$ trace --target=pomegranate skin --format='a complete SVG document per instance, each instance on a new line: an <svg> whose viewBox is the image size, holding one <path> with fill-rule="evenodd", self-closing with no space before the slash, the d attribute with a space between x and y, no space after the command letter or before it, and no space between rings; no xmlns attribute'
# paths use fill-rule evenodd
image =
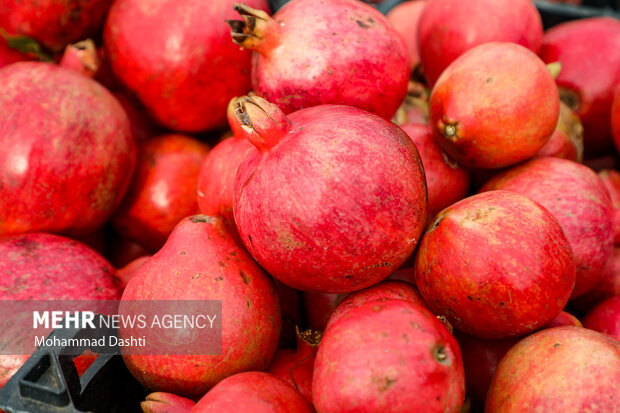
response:
<svg viewBox="0 0 620 413"><path fill-rule="evenodd" d="M266 369L275 352L281 329L281 315L279 298L272 281L244 250L235 243L219 219L202 215L196 215L182 220L175 228L162 248L136 271L124 290L121 305L127 300L222 300L222 352L218 355L123 355L124 362L134 377L151 390L169 392L185 397L197 398L203 395L212 387L226 377L245 371ZM128 330L121 328L118 333L123 337Z"/></svg>
<svg viewBox="0 0 620 413"><path fill-rule="evenodd" d="M431 86L435 84L440 75L454 60L467 51L480 44L499 41L516 43L538 53L543 40L543 28L540 15L530 0L477 0L464 2L456 0L433 0L423 11L418 28L418 46L424 72Z"/></svg>
<svg viewBox="0 0 620 413"><path fill-rule="evenodd" d="M564 103L560 101L560 112L557 127L547 142L534 156L535 158L544 157L556 157L569 160L580 163L583 161L584 146L583 139L583 128L578 116Z"/></svg>
<svg viewBox="0 0 620 413"><path fill-rule="evenodd" d="M24 35L32 37L45 46L55 52L60 52L67 44L79 41L90 36L96 35L103 23L104 17L113 0L39 0L35 1L11 0L4 0L0 13L0 26L13 35Z"/></svg>
<svg viewBox="0 0 620 413"><path fill-rule="evenodd" d="M571 302L573 306L584 313L585 313L600 303L609 298L620 294L620 248L614 247L610 258L603 272L603 276L593 289Z"/></svg>
<svg viewBox="0 0 620 413"><path fill-rule="evenodd" d="M192 413L212 413L239 411L258 413L287 413L291 412L306 413L314 413L312 405L293 387L279 378L271 374L263 372L246 372L229 377L223 380L201 399L192 410Z"/></svg>
<svg viewBox="0 0 620 413"><path fill-rule="evenodd" d="M582 411L615 412L620 404L620 391L618 387L620 380L620 343L612 338L600 333L580 327L566 326L543 330L524 339L511 348L501 361L491 384L485 406L485 412L491 413L500 412L505 413L531 411L582 412Z"/></svg>
<svg viewBox="0 0 620 413"><path fill-rule="evenodd" d="M0 300L120 300L120 291L114 282L115 270L103 257L82 243L62 236L42 233L31 233L5 238L0 242L0 283ZM25 362L29 356L23 355L0 355L0 388L4 385ZM30 332L20 328L12 335L3 335L12 341L31 340ZM5 345L0 341L0 348Z"/></svg>
<svg viewBox="0 0 620 413"><path fill-rule="evenodd" d="M620 295L617 295L602 302L588 313L583 320L584 327L610 335L620 342Z"/></svg>
<svg viewBox="0 0 620 413"><path fill-rule="evenodd" d="M233 31L233 39L239 38L238 44L255 51L252 64L252 89L260 96L276 104L287 114L304 108L326 104L339 104L357 107L374 113L388 120L393 116L406 95L409 76L409 56L403 39L380 12L368 5L356 0L323 0L318 8L315 0L293 0L280 9L273 17L255 28L254 34L264 40L254 41L254 37ZM252 11L242 11L243 20L251 18Z"/></svg>
<svg viewBox="0 0 620 413"><path fill-rule="evenodd" d="M552 28L545 33L540 55L545 64L558 61L562 64L562 68L556 80L562 98L579 116L583 125L585 152L586 156L600 155L611 147L610 118L614 89L620 80L620 23L617 19L609 17L596 17L563 23Z"/></svg>
<svg viewBox="0 0 620 413"><path fill-rule="evenodd" d="M140 403L143 413L190 413L192 408L197 404L191 400L169 393L159 392L148 394L145 401Z"/></svg>
<svg viewBox="0 0 620 413"><path fill-rule="evenodd" d="M538 152L550 138L556 127L559 116L559 99L554 79L543 63L533 52L516 44L501 42L493 42L478 46L464 53L444 71L431 92L429 115L434 137L441 148L463 166L481 168L501 168L526 160Z"/></svg>
<svg viewBox="0 0 620 413"><path fill-rule="evenodd" d="M596 173L587 167L570 161L556 158L541 158L529 161L497 175L483 186L479 192L498 189L512 191L528 197L549 210L560 223L573 250L577 275L575 286L570 299L577 298L593 288L603 276L605 266L612 252L614 235L613 230L614 209L607 191L603 183Z"/></svg>
<svg viewBox="0 0 620 413"><path fill-rule="evenodd" d="M614 245L620 245L620 172L612 169L603 169L598 172L599 177L600 177L609 193L614 210Z"/></svg>
<svg viewBox="0 0 620 413"><path fill-rule="evenodd" d="M41 231L83 235L93 232L103 225L121 201L135 167L136 149L127 118L120 105L109 92L92 79L54 65L36 62L19 62L0 69L0 84L4 85L0 99L0 148L0 184L3 196L0 202L0 234L12 234Z"/></svg>
<svg viewBox="0 0 620 413"><path fill-rule="evenodd" d="M620 151L620 86L617 86L613 101L611 115L612 135L615 145L617 151Z"/></svg>
<svg viewBox="0 0 620 413"><path fill-rule="evenodd" d="M395 299L408 301L425 308L430 311L430 309L416 288L403 281L384 281L373 286L352 293L346 296L334 309L331 313L325 328L325 331L350 311L363 305L368 302L381 302Z"/></svg>
<svg viewBox="0 0 620 413"><path fill-rule="evenodd" d="M174 227L184 218L198 213L198 205L195 194L200 168L209 150L207 145L189 136L178 134L168 134L154 137L139 143L136 170L126 195L111 220L113 228L123 236L130 238L151 249L156 250L162 247Z"/></svg>
<svg viewBox="0 0 620 413"><path fill-rule="evenodd" d="M289 286L303 291L338 293L355 291L379 282L404 263L414 250L425 224L427 203L425 177L418 152L413 143L401 129L375 115L357 108L335 105L324 105L298 111L287 117L277 107L260 98L253 98L255 103L240 101L240 115L255 131L250 137L259 150L251 153L239 167L235 184L234 217L244 244L253 257L273 276Z"/></svg>
<svg viewBox="0 0 620 413"><path fill-rule="evenodd" d="M397 5L387 13L386 18L392 25L397 32L401 34L406 44L410 59L410 70L414 70L420 63L420 58L418 50L418 43L417 39L419 19L426 4L426 0L415 0L411 1L406 1Z"/></svg>
<svg viewBox="0 0 620 413"><path fill-rule="evenodd" d="M431 130L428 125L409 123L401 126L402 130L411 138L420 154L424 168L428 193L428 213L431 218L445 208L464 198L468 192L470 180L469 172L447 156L433 139Z"/></svg>
<svg viewBox="0 0 620 413"><path fill-rule="evenodd" d="M498 338L521 335L537 330L557 316L567 303L575 282L575 266L570 245L557 220L544 208L524 196L508 191L493 191L466 198L441 212L429 226L420 244L416 258L416 283L423 297L436 314L445 316L456 329L481 338Z"/></svg>
<svg viewBox="0 0 620 413"><path fill-rule="evenodd" d="M256 151L255 147L243 136L236 135L220 142L209 152L203 162L198 175L197 190L197 198L199 209L201 213L221 218L229 231L241 245L243 245L235 223L233 211L234 185L236 174L239 166L249 151Z"/></svg>
<svg viewBox="0 0 620 413"><path fill-rule="evenodd" d="M197 132L225 125L227 104L231 98L248 92L250 87L251 52L242 50L231 42L228 28L224 19L234 18L233 0L196 1L192 0L167 0L154 3L149 0L117 0L112 4L105 23L103 37L106 54L113 72L120 81L135 94L158 123L173 130L185 132ZM248 0L244 3L263 10L269 10L266 0Z"/></svg>
<svg viewBox="0 0 620 413"><path fill-rule="evenodd" d="M404 300L387 300L382 302L368 302L350 311L326 330L320 344L315 362L312 388L314 405L319 413L328 412L459 412L465 397L464 374L460 350L455 339L440 321L426 309Z"/></svg>

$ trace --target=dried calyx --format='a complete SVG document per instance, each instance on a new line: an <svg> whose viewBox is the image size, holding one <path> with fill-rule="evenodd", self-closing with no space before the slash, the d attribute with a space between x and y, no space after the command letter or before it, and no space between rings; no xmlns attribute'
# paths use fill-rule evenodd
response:
<svg viewBox="0 0 620 413"><path fill-rule="evenodd" d="M228 25L231 27L231 35L234 42L242 47L259 51L263 49L267 39L274 37L269 34L274 32L274 28L278 26L270 16L264 11L251 8L244 4L235 4L233 9L241 15L243 20L227 20Z"/></svg>
<svg viewBox="0 0 620 413"><path fill-rule="evenodd" d="M277 144L285 134L289 132L292 126L289 120L277 105L271 103L257 96L243 96L235 98L231 101L229 110L233 111L234 117L233 122L236 122L244 134L246 138L260 150L268 150Z"/></svg>

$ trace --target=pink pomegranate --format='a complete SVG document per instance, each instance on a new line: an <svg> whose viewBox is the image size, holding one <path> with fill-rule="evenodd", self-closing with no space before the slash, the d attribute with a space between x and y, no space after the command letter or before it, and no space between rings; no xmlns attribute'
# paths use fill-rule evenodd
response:
<svg viewBox="0 0 620 413"><path fill-rule="evenodd" d="M0 279L0 300L119 300L120 292L114 282L115 270L103 257L82 243L60 236L41 233L30 233L2 239L0 243ZM4 385L23 364L29 356L17 356L1 355L0 360L0 388ZM5 326L2 337L13 342L24 340L29 343L32 339L31 331L18 327ZM7 344L0 341L0 348Z"/></svg>
<svg viewBox="0 0 620 413"><path fill-rule="evenodd" d="M584 146L583 139L583 128L578 116L564 103L560 101L560 112L557 127L547 142L533 157L556 157L581 163L583 159Z"/></svg>
<svg viewBox="0 0 620 413"><path fill-rule="evenodd" d="M443 210L430 225L421 241L416 257L416 283L423 297L436 314L445 316L456 329L481 338L498 338L521 335L537 330L557 316L566 304L575 283L575 269L571 247L559 223L549 211L524 196L509 191L492 191L467 198Z"/></svg>
<svg viewBox="0 0 620 413"><path fill-rule="evenodd" d="M242 411L257 413L287 413L291 412L304 413L314 413L312 406L294 387L272 374L261 372L247 372L228 377L220 382L200 400L192 410L192 413L211 413Z"/></svg>
<svg viewBox="0 0 620 413"><path fill-rule="evenodd" d="M232 100L229 105L227 114L233 133L233 137L221 141L212 149L203 162L199 173L197 187L197 196L200 213L220 217L230 232L241 243L235 223L233 213L234 183L238 167L248 152L257 150L246 137L246 132L241 129L241 125L236 120Z"/></svg>
<svg viewBox="0 0 620 413"><path fill-rule="evenodd" d="M428 213L431 218L443 209L464 198L468 193L470 177L468 171L460 166L446 154L442 150L433 139L431 128L427 125L412 123L400 125L417 147L423 164L428 192Z"/></svg>
<svg viewBox="0 0 620 413"><path fill-rule="evenodd" d="M418 28L418 46L424 72L430 84L434 85L441 74L456 58L476 46L490 42L509 42L516 43L538 53L542 42L543 30L540 15L530 0L472 0L465 2L457 0L432 0L423 11Z"/></svg>
<svg viewBox="0 0 620 413"><path fill-rule="evenodd" d="M143 413L190 413L192 408L197 404L191 400L169 393L159 392L148 394L144 402L140 403Z"/></svg>
<svg viewBox="0 0 620 413"><path fill-rule="evenodd" d="M0 99L0 145L0 184L3 196L0 202L0 234L13 234L36 231L59 232L74 235L87 234L102 226L118 205L126 190L135 166L136 148L125 113L112 95L95 81L79 74L51 64L34 62L19 62L0 69L0 84L4 85Z"/></svg>
<svg viewBox="0 0 620 413"><path fill-rule="evenodd" d="M82 40L87 37L97 34L102 26L104 17L113 0L39 0L35 1L5 0L0 11L0 27L14 35L25 35L35 39L47 48L55 52L61 52L67 44Z"/></svg>
<svg viewBox="0 0 620 413"><path fill-rule="evenodd" d="M584 327L610 335L620 342L620 295L617 295L602 302L588 313L583 320Z"/></svg>
<svg viewBox="0 0 620 413"><path fill-rule="evenodd" d="M245 371L266 369L276 349L281 329L280 303L274 286L270 279L245 251L234 242L219 219L202 215L197 215L182 220L175 228L162 248L137 270L124 290L121 305L126 302L130 305L132 300L222 300L222 353L215 355L202 355L198 346L192 355L123 355L125 363L133 375L148 388L155 391L163 391L194 398L199 397L224 378ZM190 337L182 338L199 346L208 344L213 338L211 331L192 329ZM147 334L147 339L152 349L175 344L165 341L168 337L159 338L157 330L142 331L141 335ZM131 336L132 329L122 328L118 331L121 337Z"/></svg>
<svg viewBox="0 0 620 413"><path fill-rule="evenodd" d="M586 156L599 155L611 147L610 118L614 89L620 82L620 54L617 52L620 44L620 21L610 17L596 17L563 23L552 28L545 33L540 54L543 61L547 63L559 61L563 66L556 80L562 100L579 115L584 129L584 142Z"/></svg>
<svg viewBox="0 0 620 413"><path fill-rule="evenodd" d="M425 0L414 0L400 3L390 10L386 15L387 19L392 25L397 32L401 34L406 44L410 59L410 70L415 70L420 63L420 58L418 50L418 23L423 10L428 2Z"/></svg>
<svg viewBox="0 0 620 413"><path fill-rule="evenodd" d="M233 0L196 1L192 0L167 0L154 3L149 0L118 0L113 3L106 20L103 36L104 44L111 68L118 79L137 96L158 123L170 129L187 132L197 132L225 125L227 104L231 98L248 92L251 86L250 76L251 52L242 50L231 42L225 19L234 17ZM245 0L246 4L262 10L268 10L267 0Z"/></svg>
<svg viewBox="0 0 620 413"><path fill-rule="evenodd" d="M444 71L433 89L430 100L430 123L436 141L445 152L464 166L482 168L500 168L526 160L538 152L549 139L556 127L559 115L559 98L553 77L539 58L531 51L516 44L501 42L493 42L478 46L464 53Z"/></svg>
<svg viewBox="0 0 620 413"><path fill-rule="evenodd" d="M113 228L122 235L131 238L151 249L156 250L162 246L175 226L182 218L199 213L196 197L196 187L201 166L209 150L208 145L190 136L178 134L165 134L143 141L138 146L138 154L136 170L126 195L111 220Z"/></svg>
<svg viewBox="0 0 620 413"><path fill-rule="evenodd" d="M242 4L234 7L244 20L230 21L233 40L244 48L255 51L252 69L252 85L255 92L267 100L276 104L287 114L304 108L326 104L340 104L358 107L377 114L386 119L391 118L405 97L409 75L409 56L403 39L382 14L370 6L356 0L325 0L318 6L315 0L294 0L289 2L271 18L267 14Z"/></svg>
<svg viewBox="0 0 620 413"><path fill-rule="evenodd" d="M430 309L416 288L403 281L384 281L362 290L354 292L346 296L335 308L332 312L325 327L326 330L349 312L369 302L375 302L379 303L388 300L393 300L395 299L408 301L425 308Z"/></svg>
<svg viewBox="0 0 620 413"><path fill-rule="evenodd" d="M236 100L237 121L252 132L247 136L259 150L250 153L239 167L235 184L234 217L244 244L255 259L272 275L291 287L306 291L339 293L357 290L378 283L401 265L413 252L426 220L426 185L419 155L412 141L397 126L361 109L336 105L324 105L295 112L288 117L275 105L256 97Z"/></svg>
<svg viewBox="0 0 620 413"><path fill-rule="evenodd" d="M272 374L287 382L297 389L302 395L307 400L312 404L312 380L315 357L322 335L321 331L309 329L302 331L297 327L297 343L296 350L286 348L278 350L272 360L267 372Z"/></svg>
<svg viewBox="0 0 620 413"><path fill-rule="evenodd" d="M511 348L499 364L488 393L485 406L485 412L492 413L500 412L505 413L531 411L535 410L560 412L565 411L595 411L600 412L615 411L620 403L620 394L617 389L620 378L620 343L612 338L600 333L580 327L565 326L542 330L527 337Z"/></svg>
<svg viewBox="0 0 620 413"><path fill-rule="evenodd" d="M613 249L613 218L614 210L608 193L603 183L596 173L587 167L571 161L555 158L541 158L532 160L510 169L496 176L483 186L482 191L502 189L516 192L526 196L539 203L551 212L560 223L573 250L577 275L575 286L571 300L594 288L603 275L603 271Z"/></svg>
<svg viewBox="0 0 620 413"><path fill-rule="evenodd" d="M314 405L318 412L396 412L413 411L436 412L459 412L465 398L465 380L460 350L456 341L443 324L428 310L409 301L395 299L379 302L371 301L349 311L326 330L320 344L315 363L312 390Z"/></svg>

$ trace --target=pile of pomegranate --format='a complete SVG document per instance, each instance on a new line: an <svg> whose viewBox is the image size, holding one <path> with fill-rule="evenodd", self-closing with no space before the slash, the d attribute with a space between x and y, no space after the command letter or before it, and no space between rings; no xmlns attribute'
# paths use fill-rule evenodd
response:
<svg viewBox="0 0 620 413"><path fill-rule="evenodd" d="M613 17L590 17L545 28L532 0L412 0L402 2L386 16L361 0L291 0L274 13L266 0L4 0L0 12L0 300L222 300L221 354L137 355L121 350L126 368L150 393L135 410L147 413L261 412L620 412L620 20ZM0 388L24 365L25 355L0 355ZM14 331L6 338L24 341L24 332ZM89 368L75 361L80 375Z"/></svg>

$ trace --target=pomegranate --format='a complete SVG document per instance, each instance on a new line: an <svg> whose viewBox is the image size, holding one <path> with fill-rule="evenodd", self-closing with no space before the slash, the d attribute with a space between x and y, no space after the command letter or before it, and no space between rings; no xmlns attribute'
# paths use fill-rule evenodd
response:
<svg viewBox="0 0 620 413"><path fill-rule="evenodd" d="M227 114L234 136L218 143L205 158L199 172L197 187L197 196L200 213L220 217L232 235L242 244L234 219L233 210L234 184L237 170L247 153L256 149L246 137L246 132L242 130L240 125L236 120L233 104L235 100L231 100L228 109Z"/></svg>
<svg viewBox="0 0 620 413"><path fill-rule="evenodd" d="M560 223L572 247L577 273L575 288L570 298L573 299L592 289L603 276L604 267L611 254L613 247L613 207L608 193L603 183L596 173L587 167L571 161L555 158L542 158L529 161L497 175L483 186L481 191L499 189L517 192L534 200L550 211Z"/></svg>
<svg viewBox="0 0 620 413"><path fill-rule="evenodd" d="M506 413L538 410L543 411L595 411L600 412L615 411L620 403L620 393L617 386L620 381L620 343L612 338L588 329L570 326L546 329L531 335L512 347L500 362L491 384L485 404L485 412L492 413L499 412Z"/></svg>
<svg viewBox="0 0 620 413"><path fill-rule="evenodd" d="M321 331L309 329L302 331L297 328L297 345L296 350L288 349L279 349L274 356L270 365L267 371L295 387L302 395L307 400L312 403L312 387L313 368L316 354L322 335Z"/></svg>
<svg viewBox="0 0 620 413"><path fill-rule="evenodd" d="M231 98L248 92L251 86L250 73L251 53L240 49L231 42L225 19L232 18L235 14L232 9L234 0L195 1L191 0L167 0L154 3L149 0L118 0L113 3L106 19L103 36L104 46L112 71L121 82L136 95L156 121L165 127L184 132L196 132L215 128L225 124L227 104ZM267 0L244 0L247 4L262 10L268 10Z"/></svg>
<svg viewBox="0 0 620 413"><path fill-rule="evenodd" d="M288 117L276 106L258 97L236 100L237 121L250 131L248 138L259 150L250 152L238 169L235 185L234 216L243 242L257 262L277 279L294 288L306 291L340 293L353 291L378 283L401 265L413 253L426 219L426 187L423 168L416 147L401 129L375 115L357 108L335 105L324 105L295 112Z"/></svg>
<svg viewBox="0 0 620 413"><path fill-rule="evenodd" d="M117 269L116 279L118 287L123 291L129 281L133 276L138 268L139 268L152 256L148 255L144 255L137 258L133 260L124 266Z"/></svg>
<svg viewBox="0 0 620 413"><path fill-rule="evenodd" d="M165 134L143 141L139 144L136 171L126 195L111 220L113 228L122 235L131 238L151 249L157 250L164 244L170 233L181 219L199 213L196 197L196 187L200 168L209 150L207 145L189 136L178 134Z"/></svg>
<svg viewBox="0 0 620 413"><path fill-rule="evenodd" d="M302 413L314 413L312 405L296 390L287 383L272 374L261 372L247 372L228 377L220 382L200 400L192 410L192 413L224 412L243 411L257 413L287 413L291 412Z"/></svg>
<svg viewBox="0 0 620 413"><path fill-rule="evenodd" d="M560 101L560 110L558 122L555 130L547 142L533 157L556 157L570 160L581 163L583 159L584 146L583 141L583 128L578 116L564 103Z"/></svg>
<svg viewBox="0 0 620 413"><path fill-rule="evenodd" d="M0 12L0 27L14 35L25 35L35 39L47 48L55 52L62 51L66 45L96 34L101 28L106 13L113 0L40 0L34 1L12 0L4 0Z"/></svg>
<svg viewBox="0 0 620 413"><path fill-rule="evenodd" d="M521 339L517 337L509 337L501 339L485 339L479 338L463 333L457 331L455 335L462 352L466 378L466 386L467 394L472 400L472 406L481 410L484 405L485 398L494 374L501 359L516 343ZM543 328L548 328L567 325L582 326L578 319L566 312L563 311Z"/></svg>
<svg viewBox="0 0 620 413"><path fill-rule="evenodd" d="M35 62L18 62L0 69L0 84L4 85L0 99L0 145L0 184L3 196L0 202L0 234L13 234L38 231L59 232L74 235L88 234L101 227L121 201L135 166L136 148L125 113L112 95L95 81L79 74L51 64Z"/></svg>
<svg viewBox="0 0 620 413"><path fill-rule="evenodd" d="M612 169L602 169L598 173L610 195L614 211L613 225L614 229L614 245L620 245L620 172Z"/></svg>
<svg viewBox="0 0 620 413"><path fill-rule="evenodd" d="M420 58L418 50L418 43L417 39L418 33L418 25L422 12L426 5L427 0L414 0L400 3L390 10L386 15L387 19L392 25L397 32L401 34L406 44L410 59L410 70L414 71L420 63Z"/></svg>
<svg viewBox="0 0 620 413"><path fill-rule="evenodd" d="M578 298L571 303L574 307L585 313L603 301L609 298L620 294L620 248L615 247L612 252L611 256L603 272L603 276L593 289Z"/></svg>
<svg viewBox="0 0 620 413"><path fill-rule="evenodd" d="M348 295L338 304L332 312L328 320L325 330L335 323L350 311L363 305L368 302L381 302L395 299L408 301L425 308L430 309L416 288L403 281L384 281L375 285Z"/></svg>
<svg viewBox="0 0 620 413"><path fill-rule="evenodd" d="M305 318L307 324L311 329L321 331L325 330L327 323L332 312L341 301L348 294L323 293L302 292L302 300Z"/></svg>
<svg viewBox="0 0 620 413"><path fill-rule="evenodd" d="M492 191L469 197L443 210L432 222L423 237L416 258L416 283L423 297L436 314L443 315L459 330L481 338L498 338L521 335L537 330L557 316L566 304L575 283L575 269L571 247L558 222L547 210L524 196L509 191Z"/></svg>
<svg viewBox="0 0 620 413"><path fill-rule="evenodd" d="M0 300L118 300L121 294L114 281L115 270L103 257L82 243L65 237L41 233L29 233L6 238L0 241L0 283ZM0 355L0 388L4 385L23 364L29 356L25 355ZM19 327L5 326L2 337L16 343L22 340L30 343L32 339L31 332ZM7 344L0 341L0 348Z"/></svg>
<svg viewBox="0 0 620 413"><path fill-rule="evenodd" d="M540 55L545 63L560 61L562 68L556 80L562 100L578 114L583 125L585 152L586 156L599 155L611 147L610 117L614 88L620 83L620 55L618 51L620 44L620 21L610 17L594 17L560 24L550 29L545 33Z"/></svg>
<svg viewBox="0 0 620 413"><path fill-rule="evenodd" d="M500 168L526 160L538 152L549 139L556 127L559 116L559 97L553 77L539 58L531 51L516 44L501 42L491 42L476 47L463 54L448 67L437 81L430 97L430 123L436 141L443 150L464 166L483 168Z"/></svg>
<svg viewBox="0 0 620 413"><path fill-rule="evenodd" d="M340 104L358 107L377 114L386 119L391 118L405 97L409 75L409 56L403 39L380 12L368 5L356 0L323 0L318 7L315 0L294 0L289 2L271 18L266 13L250 8L243 4L234 6L244 20L230 21L233 40L244 48L254 51L252 71L252 87L258 95L277 105L287 114L304 108L326 104Z"/></svg>
<svg viewBox="0 0 620 413"><path fill-rule="evenodd" d="M234 242L219 219L202 215L197 215L182 220L175 228L162 248L137 270L124 290L121 305L127 300L222 300L222 354L216 355L183 355L123 355L125 363L133 375L150 390L171 392L182 396L199 397L224 378L243 371L266 369L276 349L281 328L281 316L278 295L272 282L244 250ZM194 343L206 342L210 332L201 330L192 330ZM149 330L146 335L149 345L156 346L168 337L160 338ZM131 336L131 329L123 328L119 330L120 337Z"/></svg>
<svg viewBox="0 0 620 413"><path fill-rule="evenodd" d="M456 341L443 324L427 309L409 301L397 299L389 299L381 302L371 301L349 311L326 330L320 344L315 363L312 390L314 405L319 413L328 412L403 412L408 411L441 412L459 412L465 398L465 380L460 350Z"/></svg>
<svg viewBox="0 0 620 413"><path fill-rule="evenodd" d="M538 53L543 39L543 28L540 15L530 0L472 0L465 2L457 0L432 0L423 11L418 28L418 46L424 73L430 84L434 85L441 74L450 64L462 54L476 46L490 42L511 42L516 43Z"/></svg>
<svg viewBox="0 0 620 413"><path fill-rule="evenodd" d="M424 168L428 193L428 215L433 217L443 209L464 198L468 193L470 177L468 171L449 158L441 149L433 139L431 129L428 125L409 123L401 126L415 144L420 154Z"/></svg>
<svg viewBox="0 0 620 413"><path fill-rule="evenodd" d="M584 327L610 335L620 342L620 295L617 295L602 302L588 313L583 320Z"/></svg>
<svg viewBox="0 0 620 413"><path fill-rule="evenodd" d="M148 394L144 402L140 403L143 413L190 413L192 408L197 404L191 400L169 393L159 392Z"/></svg>

